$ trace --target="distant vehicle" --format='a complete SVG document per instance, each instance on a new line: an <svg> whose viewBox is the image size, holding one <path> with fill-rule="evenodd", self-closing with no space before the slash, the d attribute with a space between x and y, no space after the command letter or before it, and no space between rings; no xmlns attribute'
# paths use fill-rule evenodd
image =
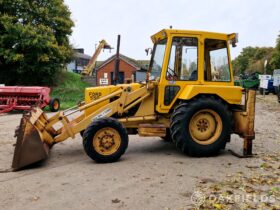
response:
<svg viewBox="0 0 280 210"><path fill-rule="evenodd" d="M275 90L273 84L273 79L271 75L259 75L260 82L259 91L262 94L269 95L267 94L271 93L275 94Z"/></svg>
<svg viewBox="0 0 280 210"><path fill-rule="evenodd" d="M235 80L234 82L235 86L240 86L247 89L252 89L257 90L259 87L260 82L259 77L259 73L257 72L255 72L249 75L240 75L238 80Z"/></svg>
<svg viewBox="0 0 280 210"><path fill-rule="evenodd" d="M277 69L273 71L273 84L275 91L276 94L278 94L280 90L280 69Z"/></svg>
<svg viewBox="0 0 280 210"><path fill-rule="evenodd" d="M280 102L280 69L276 69L275 71L274 69L273 76L273 84L275 91L276 95L277 93L278 99L279 104Z"/></svg>
<svg viewBox="0 0 280 210"><path fill-rule="evenodd" d="M263 88L261 87L260 86L259 91L261 94L265 93L263 94L267 95L271 93L276 94L276 91L273 85L273 79L269 79L268 82L267 88Z"/></svg>

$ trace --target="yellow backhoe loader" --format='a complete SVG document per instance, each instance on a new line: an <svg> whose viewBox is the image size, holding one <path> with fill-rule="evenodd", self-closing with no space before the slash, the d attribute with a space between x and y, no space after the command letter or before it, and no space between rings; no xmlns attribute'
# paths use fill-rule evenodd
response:
<svg viewBox="0 0 280 210"><path fill-rule="evenodd" d="M87 76L91 76L93 72L93 70L96 64L97 58L100 53L102 49L107 49L111 50L112 48L105 40L101 40L90 60L86 67L85 67L81 73L82 75Z"/></svg>
<svg viewBox="0 0 280 210"><path fill-rule="evenodd" d="M34 163L46 159L52 146L69 138L81 133L83 137L83 146L87 155L97 162L113 162L118 160L126 151L128 144L128 134L138 134L142 136L156 136L173 141L178 149L191 156L209 156L216 155L230 140L231 134L236 133L244 140L243 155L247 157L252 155L252 141L254 137L255 91L246 91L242 88L234 85L233 75L230 54L230 45L235 46L237 42L237 34L227 34L197 31L165 29L151 36L154 45L146 81L137 83L85 88L85 102L67 110L61 111L49 118L40 108L36 108L22 118L20 126L16 133L17 139L12 167L15 171Z"/></svg>

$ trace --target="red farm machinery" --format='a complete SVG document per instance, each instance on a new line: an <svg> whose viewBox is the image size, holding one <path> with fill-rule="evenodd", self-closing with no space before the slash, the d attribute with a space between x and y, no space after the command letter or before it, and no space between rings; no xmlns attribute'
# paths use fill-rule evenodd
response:
<svg viewBox="0 0 280 210"><path fill-rule="evenodd" d="M49 95L50 93L50 88L48 87L23 86L2 86L4 87L0 87L0 113L5 113L9 112L13 110L31 110L33 106L34 107L37 106L41 108L45 108L48 104L50 108L50 110L54 112L59 110L60 106L60 101L56 98L51 99Z"/></svg>

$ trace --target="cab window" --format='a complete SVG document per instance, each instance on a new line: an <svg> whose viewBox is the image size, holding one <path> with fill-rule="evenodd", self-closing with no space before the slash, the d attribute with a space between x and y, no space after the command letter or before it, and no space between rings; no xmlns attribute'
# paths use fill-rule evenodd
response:
<svg viewBox="0 0 280 210"><path fill-rule="evenodd" d="M197 80L197 75L198 53L198 42L197 38L189 37L174 37L172 40L171 52L170 53L168 68L167 70L166 77L167 80L182 80L193 81Z"/></svg>
<svg viewBox="0 0 280 210"><path fill-rule="evenodd" d="M230 80L230 74L229 61L227 47L227 43L225 40L207 39L205 41L205 46L204 67L204 77L205 81L212 81L229 82Z"/></svg>
<svg viewBox="0 0 280 210"><path fill-rule="evenodd" d="M152 67L150 73L151 74L150 79L153 80L154 80L160 77L162 69L163 62L165 51L167 40L165 39L160 41L156 44L156 45L154 49L154 54L152 62Z"/></svg>

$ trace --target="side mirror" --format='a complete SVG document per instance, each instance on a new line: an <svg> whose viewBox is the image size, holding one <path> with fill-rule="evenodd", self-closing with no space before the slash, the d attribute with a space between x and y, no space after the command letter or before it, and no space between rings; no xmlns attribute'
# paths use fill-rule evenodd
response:
<svg viewBox="0 0 280 210"><path fill-rule="evenodd" d="M146 48L145 51L147 56L149 55L149 51L151 55L152 51L152 48Z"/></svg>
<svg viewBox="0 0 280 210"><path fill-rule="evenodd" d="M238 33L234 33L229 35L230 42L232 45L232 47L236 47L238 45L236 45L238 42Z"/></svg>

